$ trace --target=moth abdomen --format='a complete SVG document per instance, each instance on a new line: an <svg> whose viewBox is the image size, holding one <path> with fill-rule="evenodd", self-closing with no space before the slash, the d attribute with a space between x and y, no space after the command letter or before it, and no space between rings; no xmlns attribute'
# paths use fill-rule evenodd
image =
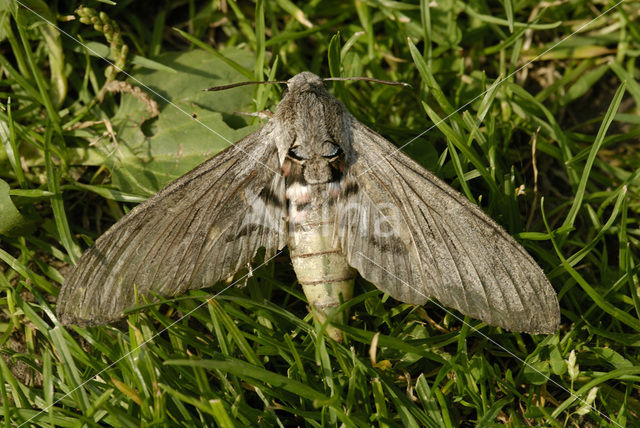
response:
<svg viewBox="0 0 640 428"><path fill-rule="evenodd" d="M299 282L318 321L322 323L335 315L344 322L344 314L334 314L341 303L352 298L356 271L349 266L339 244L334 242L333 233L335 218L335 203L342 185L344 166L340 166L337 159L327 159L317 155L313 160L287 157L282 169L285 176L286 186L285 199L286 197L290 232L288 242L292 263ZM328 335L337 340L342 340L342 332L330 326L326 330ZM306 152L300 146L296 147L300 148L290 155L299 157ZM333 156L333 152L328 153Z"/></svg>
<svg viewBox="0 0 640 428"><path fill-rule="evenodd" d="M348 265L346 258L341 248L333 243L331 221L318 221L314 223L306 223L295 225L289 241L291 260L299 282L310 304L314 309L318 321L322 323L334 315L340 304L352 298L356 271ZM342 340L342 332L332 327L327 327L327 333L336 340ZM344 321L344 314L338 314L338 320ZM312 216L318 213L312 212Z"/></svg>

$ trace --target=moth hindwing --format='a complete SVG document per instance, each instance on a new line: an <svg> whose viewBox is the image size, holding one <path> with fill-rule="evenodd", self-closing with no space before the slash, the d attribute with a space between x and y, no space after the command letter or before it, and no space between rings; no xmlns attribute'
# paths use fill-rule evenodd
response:
<svg viewBox="0 0 640 428"><path fill-rule="evenodd" d="M541 269L520 245L480 209L357 120L326 89L321 79L305 71L287 81L288 89L271 120L265 126L183 176L133 210L106 232L83 256L61 290L57 312L63 323L100 324L120 318L124 310L134 304L134 286L141 295L175 296L187 290L209 286L232 275L251 261L260 247L266 248L266 258L288 245L296 275L319 321L335 318L338 305L351 298L356 272L399 301L420 305L431 298L471 316L506 329L534 333L549 333L558 329L560 308L554 291ZM328 333L339 341L340 330L328 328Z"/></svg>

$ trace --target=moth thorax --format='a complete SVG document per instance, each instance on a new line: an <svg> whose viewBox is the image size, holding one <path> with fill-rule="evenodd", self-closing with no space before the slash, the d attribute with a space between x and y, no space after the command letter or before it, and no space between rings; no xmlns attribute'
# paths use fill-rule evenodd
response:
<svg viewBox="0 0 640 428"><path fill-rule="evenodd" d="M310 184L318 184L330 182L334 176L333 168L327 160L322 158L320 159L312 159L308 160L305 164L304 172L303 172L305 181Z"/></svg>

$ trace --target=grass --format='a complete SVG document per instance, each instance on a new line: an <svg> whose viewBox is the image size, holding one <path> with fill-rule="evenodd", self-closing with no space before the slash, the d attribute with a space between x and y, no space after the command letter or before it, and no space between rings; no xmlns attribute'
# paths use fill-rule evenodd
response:
<svg viewBox="0 0 640 428"><path fill-rule="evenodd" d="M77 2L20 1L43 18L11 1L0 6L0 347L0 409L4 426L236 426L494 426L636 426L640 416L640 309L638 268L640 229L639 81L635 63L640 50L639 5L626 1L585 27L596 16L615 5L608 1L553 2L543 9L538 2L458 2L317 1L299 6L287 0L244 2L166 1L160 6L131 1L93 2L76 14ZM242 88L230 95L202 94L205 87L244 80L285 79L305 69L323 76L366 76L411 83L412 90L366 83L334 83L333 91L357 118L400 146L412 140L403 150L481 206L523 244L544 269L558 293L562 314L561 331L548 337L509 333L466 318L481 335L431 303L419 308L394 301L360 279L342 344L326 338L312 321L286 255L256 269L243 288L232 288L203 305L214 290L201 290L136 313L120 325L95 328L62 328L55 317L56 296L65 276L84 249L136 203L228 144L192 119L192 115L231 142L260 126L260 120L235 114L274 108L282 91L275 85ZM107 56L132 77L119 72L97 56ZM75 40L41 21L48 18Z"/></svg>

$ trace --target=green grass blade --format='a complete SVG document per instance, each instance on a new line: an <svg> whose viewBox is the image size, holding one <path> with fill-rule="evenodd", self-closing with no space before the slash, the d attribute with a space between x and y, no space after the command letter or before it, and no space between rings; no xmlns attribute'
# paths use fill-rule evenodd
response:
<svg viewBox="0 0 640 428"><path fill-rule="evenodd" d="M568 262L566 258L562 254L555 239L551 238L551 240L557 255L565 269L571 276L581 287L592 300L603 310L611 315L616 319L637 331L640 332L640 320L630 315L626 312L616 307L608 302L592 287L588 283ZM543 217L546 226L550 234L550 229L543 211ZM541 211L542 209L542 201L541 203Z"/></svg>
<svg viewBox="0 0 640 428"><path fill-rule="evenodd" d="M267 370L263 368L235 359L228 359L224 360L169 360L164 363L169 365L202 367L219 370L230 373L244 379L255 379L265 383L292 393L313 401L319 405L330 404L330 399L326 395L305 384Z"/></svg>
<svg viewBox="0 0 640 428"><path fill-rule="evenodd" d="M606 133L614 118L626 89L626 84L623 82L616 92L612 100L592 146L587 160L584 167L581 178L575 193L573 203L562 225L565 227L572 227L582 203L591 171L596 157L604 140Z"/></svg>
<svg viewBox="0 0 640 428"><path fill-rule="evenodd" d="M74 265L80 257L81 251L77 245L73 240L67 218L59 182L60 179L58 169L53 165L51 145L52 133L49 129L45 137L44 154L47 176L47 182L49 191L55 195L50 198L57 230L61 241L67 252Z"/></svg>

